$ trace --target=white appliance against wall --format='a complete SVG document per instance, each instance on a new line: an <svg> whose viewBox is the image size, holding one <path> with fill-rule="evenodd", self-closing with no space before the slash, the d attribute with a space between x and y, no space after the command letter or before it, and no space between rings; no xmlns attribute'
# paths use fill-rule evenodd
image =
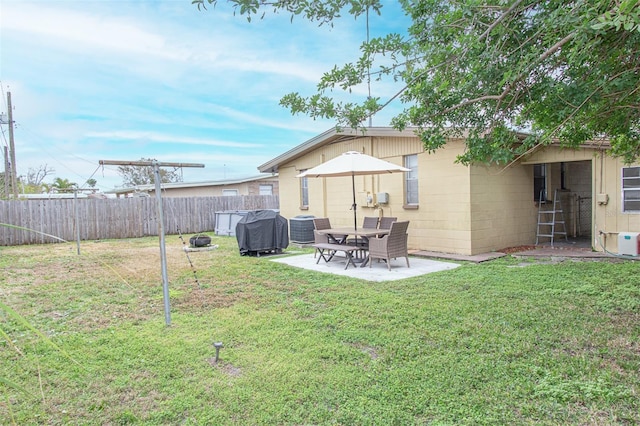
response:
<svg viewBox="0 0 640 426"><path fill-rule="evenodd" d="M640 256L640 233L636 232L622 232L618 234L618 255L636 256Z"/></svg>

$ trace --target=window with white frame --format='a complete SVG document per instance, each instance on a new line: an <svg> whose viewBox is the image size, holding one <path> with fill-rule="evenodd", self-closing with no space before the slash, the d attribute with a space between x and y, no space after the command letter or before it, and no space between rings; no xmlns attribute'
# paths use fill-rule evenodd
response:
<svg viewBox="0 0 640 426"><path fill-rule="evenodd" d="M302 208L307 208L309 205L308 183L308 178L306 177L301 177L300 180L300 204ZM301 173L303 172L305 171L301 171Z"/></svg>
<svg viewBox="0 0 640 426"><path fill-rule="evenodd" d="M640 213L640 166L635 167L626 167L622 169L622 194L623 212L633 212Z"/></svg>
<svg viewBox="0 0 640 426"><path fill-rule="evenodd" d="M273 195L273 185L267 184L263 184L259 185L259 195Z"/></svg>
<svg viewBox="0 0 640 426"><path fill-rule="evenodd" d="M236 189L225 189L222 191L222 195L225 196L237 196L238 194L238 190Z"/></svg>
<svg viewBox="0 0 640 426"><path fill-rule="evenodd" d="M404 167L412 170L405 173L405 205L418 205L419 200L418 191L418 158L417 154L410 155L404 156Z"/></svg>

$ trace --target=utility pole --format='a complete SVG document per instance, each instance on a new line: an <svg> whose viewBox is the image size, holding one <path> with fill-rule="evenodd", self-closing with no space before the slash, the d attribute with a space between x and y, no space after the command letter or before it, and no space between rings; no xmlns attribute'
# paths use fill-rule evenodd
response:
<svg viewBox="0 0 640 426"><path fill-rule="evenodd" d="M204 164L188 163L168 163L155 161L120 161L100 160L98 164L103 165L138 166L142 166L153 167L154 171L155 188L157 204L158 218L158 231L160 242L161 270L163 285L163 294L165 318L165 322L167 326L171 325L169 294L167 266L165 241L164 216L162 202L161 186L160 167L193 167L204 168Z"/></svg>
<svg viewBox="0 0 640 426"><path fill-rule="evenodd" d="M12 113L11 92L7 92L8 121L9 129L9 143L11 174L11 184L13 192L14 199L18 199L17 171L16 165L16 161L14 141L13 120Z"/></svg>

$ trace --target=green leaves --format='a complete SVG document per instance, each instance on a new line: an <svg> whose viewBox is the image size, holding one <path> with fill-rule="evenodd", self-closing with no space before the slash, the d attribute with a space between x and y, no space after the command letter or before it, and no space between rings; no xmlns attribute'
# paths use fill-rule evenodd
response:
<svg viewBox="0 0 640 426"><path fill-rule="evenodd" d="M118 166L118 173L123 179L123 184L126 186L134 186L148 184L153 184L155 181L154 170L152 166L124 165L122 166ZM161 168L159 172L161 181L162 183L177 182L182 182L182 175L176 169L172 170L168 170L165 168ZM141 161L156 161L153 159L141 158Z"/></svg>
<svg viewBox="0 0 640 426"><path fill-rule="evenodd" d="M79 186L74 182L72 182L65 178L56 177L53 182L51 186L51 187L56 189L58 193L59 192L73 192Z"/></svg>
<svg viewBox="0 0 640 426"><path fill-rule="evenodd" d="M636 31L640 32L640 15L639 0L624 0L597 18L598 22L592 25L592 29L609 29L613 28L617 31L623 30L626 31Z"/></svg>
<svg viewBox="0 0 640 426"><path fill-rule="evenodd" d="M557 141L563 146L575 148L594 138L608 138L612 145L611 153L631 162L639 158L640 100L640 0L552 0L466 1L423 0L400 2L412 22L405 34L390 34L362 43L360 57L325 73L318 85L316 94L305 97L297 93L284 96L280 102L294 114L303 113L315 118L334 118L339 126L360 127L367 118L398 98L404 107L390 122L396 128L417 126L427 150L439 149L450 138L468 131L467 151L457 160L464 163L481 162L508 162L521 153L525 146L517 136L522 131L531 132L538 143L547 144ZM229 0L242 15L252 16L269 7L324 24L329 23L345 11L357 17L368 10L384 14L381 2L372 0L278 1ZM352 89L370 78L404 83L399 91L388 99L370 99L352 94ZM194 5L215 4L217 0L195 0ZM326 94L336 89L342 92Z"/></svg>
<svg viewBox="0 0 640 426"><path fill-rule="evenodd" d="M368 0L364 1L346 0L327 0L323 1L307 0L278 0L274 1L252 0L228 0L227 3L231 3L234 8L234 14L239 14L245 16L250 23L252 18L260 14L260 18L263 18L268 11L275 13L282 11L290 13L292 21L294 16L300 16L310 21L317 22L321 25L326 24L331 25L333 20L341 16L341 13L345 8L349 14L355 16L359 16L368 10L379 13L382 6L380 0ZM218 0L192 0L192 4L196 5L199 10L206 10L207 4L215 6L218 4Z"/></svg>

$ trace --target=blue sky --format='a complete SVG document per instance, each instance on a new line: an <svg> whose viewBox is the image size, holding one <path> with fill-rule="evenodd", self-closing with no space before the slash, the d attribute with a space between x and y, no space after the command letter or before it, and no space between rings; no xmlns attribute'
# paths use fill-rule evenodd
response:
<svg viewBox="0 0 640 426"><path fill-rule="evenodd" d="M56 172L45 180L62 177L81 185L92 176L102 191L122 185L116 166L98 167L100 160L138 160L143 157L166 162L204 163L205 169L183 169L184 181L229 179L258 175L258 166L333 126L334 122L313 120L305 116L294 116L279 104L280 97L295 90L304 95L313 94L323 72L356 59L361 42L366 39L366 20L345 15L330 28L285 15L267 15L264 20L233 16L231 7L225 3L201 12L187 0L44 0L36 1L0 0L0 80L2 91L0 112L7 113L6 94L10 90L12 98L18 176L46 164ZM396 1L386 1L382 17L370 16L371 37L391 31L402 32L407 28L407 20ZM388 100L399 87L388 82L373 82L372 95ZM373 125L388 125L394 105L373 119ZM367 95L365 85L353 91L354 101ZM2 146L8 143L7 125L3 125Z"/></svg>

